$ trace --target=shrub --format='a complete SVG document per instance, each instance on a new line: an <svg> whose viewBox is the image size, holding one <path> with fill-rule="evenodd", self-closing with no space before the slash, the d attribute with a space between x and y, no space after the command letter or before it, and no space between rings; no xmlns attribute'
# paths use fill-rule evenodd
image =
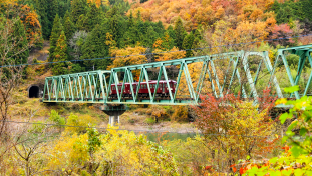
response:
<svg viewBox="0 0 312 176"><path fill-rule="evenodd" d="M232 93L217 99L213 95L201 96L202 103L198 106L193 107L197 115L195 126L201 131L205 138L206 143L214 150L218 150L218 154L220 157L220 162L225 163L221 165L218 165L219 169L229 169L230 165L235 164L240 159L246 158L248 156L252 158L264 157L272 151L277 144L276 142L278 138L272 138L274 130L275 124L271 119L269 115L269 111L274 105L274 100L267 96L265 96L257 102L261 103L254 107L253 102L241 100L239 95L237 98Z"/></svg>
<svg viewBox="0 0 312 176"><path fill-rule="evenodd" d="M96 119L88 115L83 115L79 117L78 116L71 113L69 117L67 119L67 125L69 125L70 126L66 126L65 131L72 133L76 132L77 133L82 133L86 132L86 128L84 127L92 126L96 125L97 121ZM72 126L74 127L69 127Z"/></svg>
<svg viewBox="0 0 312 176"><path fill-rule="evenodd" d="M45 122L41 121L34 121L36 122L33 122L37 124L32 124L31 128L28 130L28 132L39 133L43 132L43 129L46 127L42 124Z"/></svg>
<svg viewBox="0 0 312 176"><path fill-rule="evenodd" d="M146 118L145 120L145 124L146 123L150 125L154 124L155 122L156 121L151 118Z"/></svg>
<svg viewBox="0 0 312 176"><path fill-rule="evenodd" d="M312 140L311 136L312 130L312 97L303 96L301 99L293 101L289 101L285 98L277 101L277 104L291 105L292 107L288 112L282 114L279 119L283 125L287 119L293 119L294 115L297 118L289 125L285 135L282 141L286 144L284 148L283 146L284 152L280 156L272 158L268 161L258 161L244 162L245 166L240 170L240 174L249 175L296 175L294 176L311 175L312 173L312 165L311 167L312 159L311 155L312 151ZM285 88L285 92L292 93L299 90L299 86L295 86L290 88ZM295 129L299 129L299 134L294 133Z"/></svg>
<svg viewBox="0 0 312 176"><path fill-rule="evenodd" d="M188 107L186 106L174 106L174 112L172 116L172 119L175 121L181 122L184 121L188 121Z"/></svg>
<svg viewBox="0 0 312 176"><path fill-rule="evenodd" d="M61 125L65 125L66 121L65 118L64 118L59 115L58 114L55 110L51 110L50 116L49 120L58 126L55 127L58 128L60 132L64 127L64 126Z"/></svg>

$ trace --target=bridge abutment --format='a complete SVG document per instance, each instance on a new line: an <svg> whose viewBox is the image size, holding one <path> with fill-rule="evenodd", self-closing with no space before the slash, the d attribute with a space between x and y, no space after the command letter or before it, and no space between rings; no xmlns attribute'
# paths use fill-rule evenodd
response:
<svg viewBox="0 0 312 176"><path fill-rule="evenodd" d="M104 105L100 107L100 111L101 109L103 112L109 116L109 124L112 126L119 126L120 122L119 120L119 116L123 114L127 109L125 105L119 104L115 105L117 104L111 104L113 105L108 104L104 104Z"/></svg>

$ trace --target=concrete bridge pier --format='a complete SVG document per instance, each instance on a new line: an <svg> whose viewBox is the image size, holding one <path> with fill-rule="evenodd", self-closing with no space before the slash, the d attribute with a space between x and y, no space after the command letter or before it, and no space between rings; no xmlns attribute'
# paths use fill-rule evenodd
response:
<svg viewBox="0 0 312 176"><path fill-rule="evenodd" d="M116 104L118 105L114 104L110 105L111 104L104 104L104 105L100 107L100 111L101 109L105 114L109 115L109 124L112 126L119 126L120 121L119 120L119 116L123 114L126 110L126 106L122 104Z"/></svg>

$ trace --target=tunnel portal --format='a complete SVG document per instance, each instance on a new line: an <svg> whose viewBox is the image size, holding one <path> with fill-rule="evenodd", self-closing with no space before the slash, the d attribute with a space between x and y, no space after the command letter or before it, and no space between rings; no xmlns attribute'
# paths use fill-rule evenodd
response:
<svg viewBox="0 0 312 176"><path fill-rule="evenodd" d="M39 87L37 86L31 86L28 91L29 98L39 98Z"/></svg>

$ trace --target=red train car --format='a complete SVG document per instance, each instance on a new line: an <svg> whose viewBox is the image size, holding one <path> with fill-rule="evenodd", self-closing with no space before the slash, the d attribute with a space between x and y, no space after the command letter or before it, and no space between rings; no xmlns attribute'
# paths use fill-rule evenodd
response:
<svg viewBox="0 0 312 176"><path fill-rule="evenodd" d="M167 81L163 80L160 80L159 82L159 86L156 93L155 97L168 97L169 95L169 89L167 85ZM149 97L148 91L147 84L146 82L142 82L141 81L140 86L138 93L138 97ZM132 97L132 93L130 89L130 83L125 83L125 86L123 92L123 96L124 98L128 97L128 98ZM117 98L116 84L111 84L111 88L110 95L111 98ZM157 80L150 80L149 83L150 90L153 96L153 94L157 84ZM172 80L168 80L172 93L175 93L176 87L177 82ZM138 82L134 82L133 84L132 82L133 91L135 94L138 87ZM121 93L122 83L118 83L117 86L119 94Z"/></svg>

